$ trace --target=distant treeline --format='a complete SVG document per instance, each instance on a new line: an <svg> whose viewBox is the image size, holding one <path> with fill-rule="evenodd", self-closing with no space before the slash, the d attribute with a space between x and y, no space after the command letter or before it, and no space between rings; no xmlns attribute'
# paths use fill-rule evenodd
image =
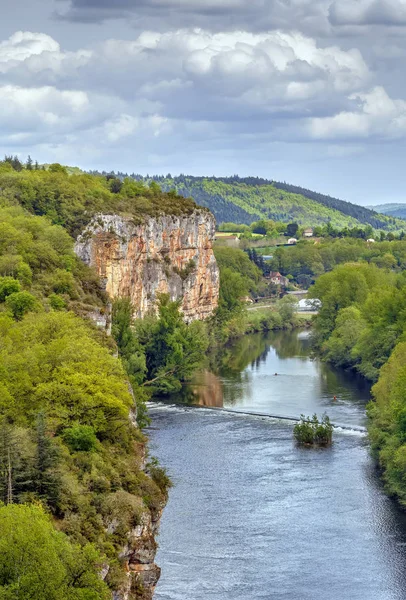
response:
<svg viewBox="0 0 406 600"><path fill-rule="evenodd" d="M402 228L402 224L392 215L382 215L371 209L294 185L258 177L240 177L236 175L228 177L199 177L182 174L174 177L169 173L165 175L142 175L135 173L128 174L119 172L114 175L120 178L128 177L143 182L157 181L165 192L175 188L180 195L193 197L196 202L209 208L214 214L219 223L229 221L250 224L259 218L266 218L288 222L293 220L305 225L315 225L330 222L337 227L361 225L371 225L374 229L395 230Z"/></svg>

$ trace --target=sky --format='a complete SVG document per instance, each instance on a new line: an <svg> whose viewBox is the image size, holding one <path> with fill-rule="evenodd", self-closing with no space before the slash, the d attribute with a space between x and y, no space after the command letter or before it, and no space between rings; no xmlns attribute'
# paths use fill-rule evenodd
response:
<svg viewBox="0 0 406 600"><path fill-rule="evenodd" d="M87 169L116 170L146 174L254 175L291 183L364 205L405 201L406 173L404 162L406 144L406 0L12 0L0 0L0 155L15 154L43 162L58 162Z"/></svg>

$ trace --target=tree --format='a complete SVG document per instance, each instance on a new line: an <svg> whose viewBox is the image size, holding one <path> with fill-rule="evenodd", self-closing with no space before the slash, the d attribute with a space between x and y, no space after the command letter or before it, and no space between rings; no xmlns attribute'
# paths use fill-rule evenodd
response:
<svg viewBox="0 0 406 600"><path fill-rule="evenodd" d="M13 278L8 276L4 277L0 277L0 303L5 301L7 297L12 294L20 291L20 282Z"/></svg>
<svg viewBox="0 0 406 600"><path fill-rule="evenodd" d="M169 296L165 294L160 297L159 304L159 319L150 327L145 349L148 381L143 385L154 386L163 394L181 389L181 382L189 378L202 362L208 343L203 324L197 321L188 325L184 321L179 309L179 302L171 302Z"/></svg>
<svg viewBox="0 0 406 600"><path fill-rule="evenodd" d="M297 234L299 227L297 223L290 223L287 225L286 234L289 237L295 237Z"/></svg>
<svg viewBox="0 0 406 600"><path fill-rule="evenodd" d="M123 186L123 184L121 180L117 178L114 178L109 181L109 183L110 191L115 194L121 193L120 192Z"/></svg>
<svg viewBox="0 0 406 600"><path fill-rule="evenodd" d="M16 320L21 320L26 313L34 309L37 304L37 300L33 295L25 291L20 292L16 292L8 295L5 302L7 307L11 312L13 316Z"/></svg>
<svg viewBox="0 0 406 600"><path fill-rule="evenodd" d="M99 577L98 573L104 560L90 543L82 548L71 543L65 534L56 531L49 518L40 506L10 505L0 507L0 600L30 599L43 600L108 600L110 594L105 583Z"/></svg>
<svg viewBox="0 0 406 600"><path fill-rule="evenodd" d="M241 310L242 304L241 299L248 295L248 283L240 274L227 267L223 267L220 271L220 293L218 314L222 320L226 319L234 312Z"/></svg>
<svg viewBox="0 0 406 600"><path fill-rule="evenodd" d="M52 163L54 164L50 164L48 168L49 172L54 173L60 173L66 175L67 175L67 170L65 167L58 163Z"/></svg>
<svg viewBox="0 0 406 600"><path fill-rule="evenodd" d="M0 420L0 502L6 504L23 501L25 494L33 490L32 469L33 464L34 446L26 430L14 427L4 418Z"/></svg>
<svg viewBox="0 0 406 600"><path fill-rule="evenodd" d="M44 413L39 413L37 419L36 442L36 451L33 469L33 486L38 498L46 501L48 505L55 510L57 506L59 498L60 479L58 471L58 466L60 462L57 448L48 434L46 428L46 422Z"/></svg>
<svg viewBox="0 0 406 600"><path fill-rule="evenodd" d="M32 171L33 169L33 161L31 157L32 156L28 156L28 158L26 164L26 168L28 171Z"/></svg>

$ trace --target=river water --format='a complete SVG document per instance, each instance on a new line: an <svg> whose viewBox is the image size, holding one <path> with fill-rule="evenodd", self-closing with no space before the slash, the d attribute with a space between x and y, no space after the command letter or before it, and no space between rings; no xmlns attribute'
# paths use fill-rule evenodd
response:
<svg viewBox="0 0 406 600"><path fill-rule="evenodd" d="M365 405L369 398L369 389L365 382L310 358L307 333L293 333L247 336L223 352L210 372L204 372L176 399L176 404L154 404L150 411L153 421L150 433L152 451L166 466L174 484L162 519L157 560L162 568L162 576L156 591L156 600L406 600L406 518L384 494L370 457L365 436L357 430L335 431L333 447L318 450L297 447L292 440L293 423L244 414L249 412L298 417L301 413L321 415L325 410L334 422L356 428L365 424ZM241 414L223 412L209 407L233 409Z"/></svg>

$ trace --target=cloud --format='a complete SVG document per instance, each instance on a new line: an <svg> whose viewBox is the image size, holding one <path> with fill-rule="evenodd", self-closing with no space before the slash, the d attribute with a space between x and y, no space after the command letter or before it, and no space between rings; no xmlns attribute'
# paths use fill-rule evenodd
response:
<svg viewBox="0 0 406 600"><path fill-rule="evenodd" d="M197 28L168 31L145 31L129 40L111 39L67 52L54 38L42 33L18 32L0 44L0 141L4 148L29 148L28 153L35 154L34 145L44 151L54 147L56 156L71 156L76 163L76 151L85 165L104 156L109 165L118 167L115 153L156 165L168 165L168 161L178 159L199 165L199 157L228 156L229 164L233 153L266 155L275 144L293 145L326 143L326 155L338 157L348 155L343 145L348 144L354 147L369 140L388 139L394 140L406 136L405 102L400 99L394 101L382 85L377 85L372 72L358 49L317 42L315 38L296 31L274 31L262 32L234 31L212 32Z"/></svg>
<svg viewBox="0 0 406 600"><path fill-rule="evenodd" d="M304 31L323 30L327 25L327 10L330 0L132 0L71 0L67 9L58 11L59 18L79 22L101 22L113 19L131 19L134 26L140 29L147 29L151 28L163 31L175 28L186 28L199 27L213 31L237 30L242 28L254 32L267 31L298 26Z"/></svg>
<svg viewBox="0 0 406 600"><path fill-rule="evenodd" d="M340 139L347 139L351 140L371 137L381 139L390 139L394 140L403 138L406 134L406 101L399 99L394 100L390 98L384 88L378 86L368 92L351 95L349 99L357 104L357 110L341 112L331 117L311 119L307 125L307 131L313 138L321 140Z"/></svg>
<svg viewBox="0 0 406 600"><path fill-rule="evenodd" d="M31 56L39 55L45 52L50 52L55 53L59 52L60 48L59 44L51 37L42 33L35 33L18 31L8 39L0 43L0 64L14 63L23 61Z"/></svg>
<svg viewBox="0 0 406 600"><path fill-rule="evenodd" d="M8 56L3 62L0 55L0 69L8 83L23 86L51 85L60 88L80 89L118 98L133 107L127 114L160 114L165 118L222 121L258 120L267 116L281 113L295 115L324 114L346 106L348 94L364 89L370 78L370 72L358 49L343 50L336 46L319 47L314 39L299 33L274 32L255 34L240 31L213 34L200 29L168 32L144 32L132 41L111 39L88 50L81 49L68 53L62 52L58 44L48 40L42 52L37 48L36 54L30 54L21 41L19 51L25 58L17 62ZM31 33L22 38L31 47Z"/></svg>
<svg viewBox="0 0 406 600"><path fill-rule="evenodd" d="M339 26L346 26L350 25L361 26L375 25L384 26L406 26L406 0L337 0L330 5L329 14L329 18L332 25Z"/></svg>

